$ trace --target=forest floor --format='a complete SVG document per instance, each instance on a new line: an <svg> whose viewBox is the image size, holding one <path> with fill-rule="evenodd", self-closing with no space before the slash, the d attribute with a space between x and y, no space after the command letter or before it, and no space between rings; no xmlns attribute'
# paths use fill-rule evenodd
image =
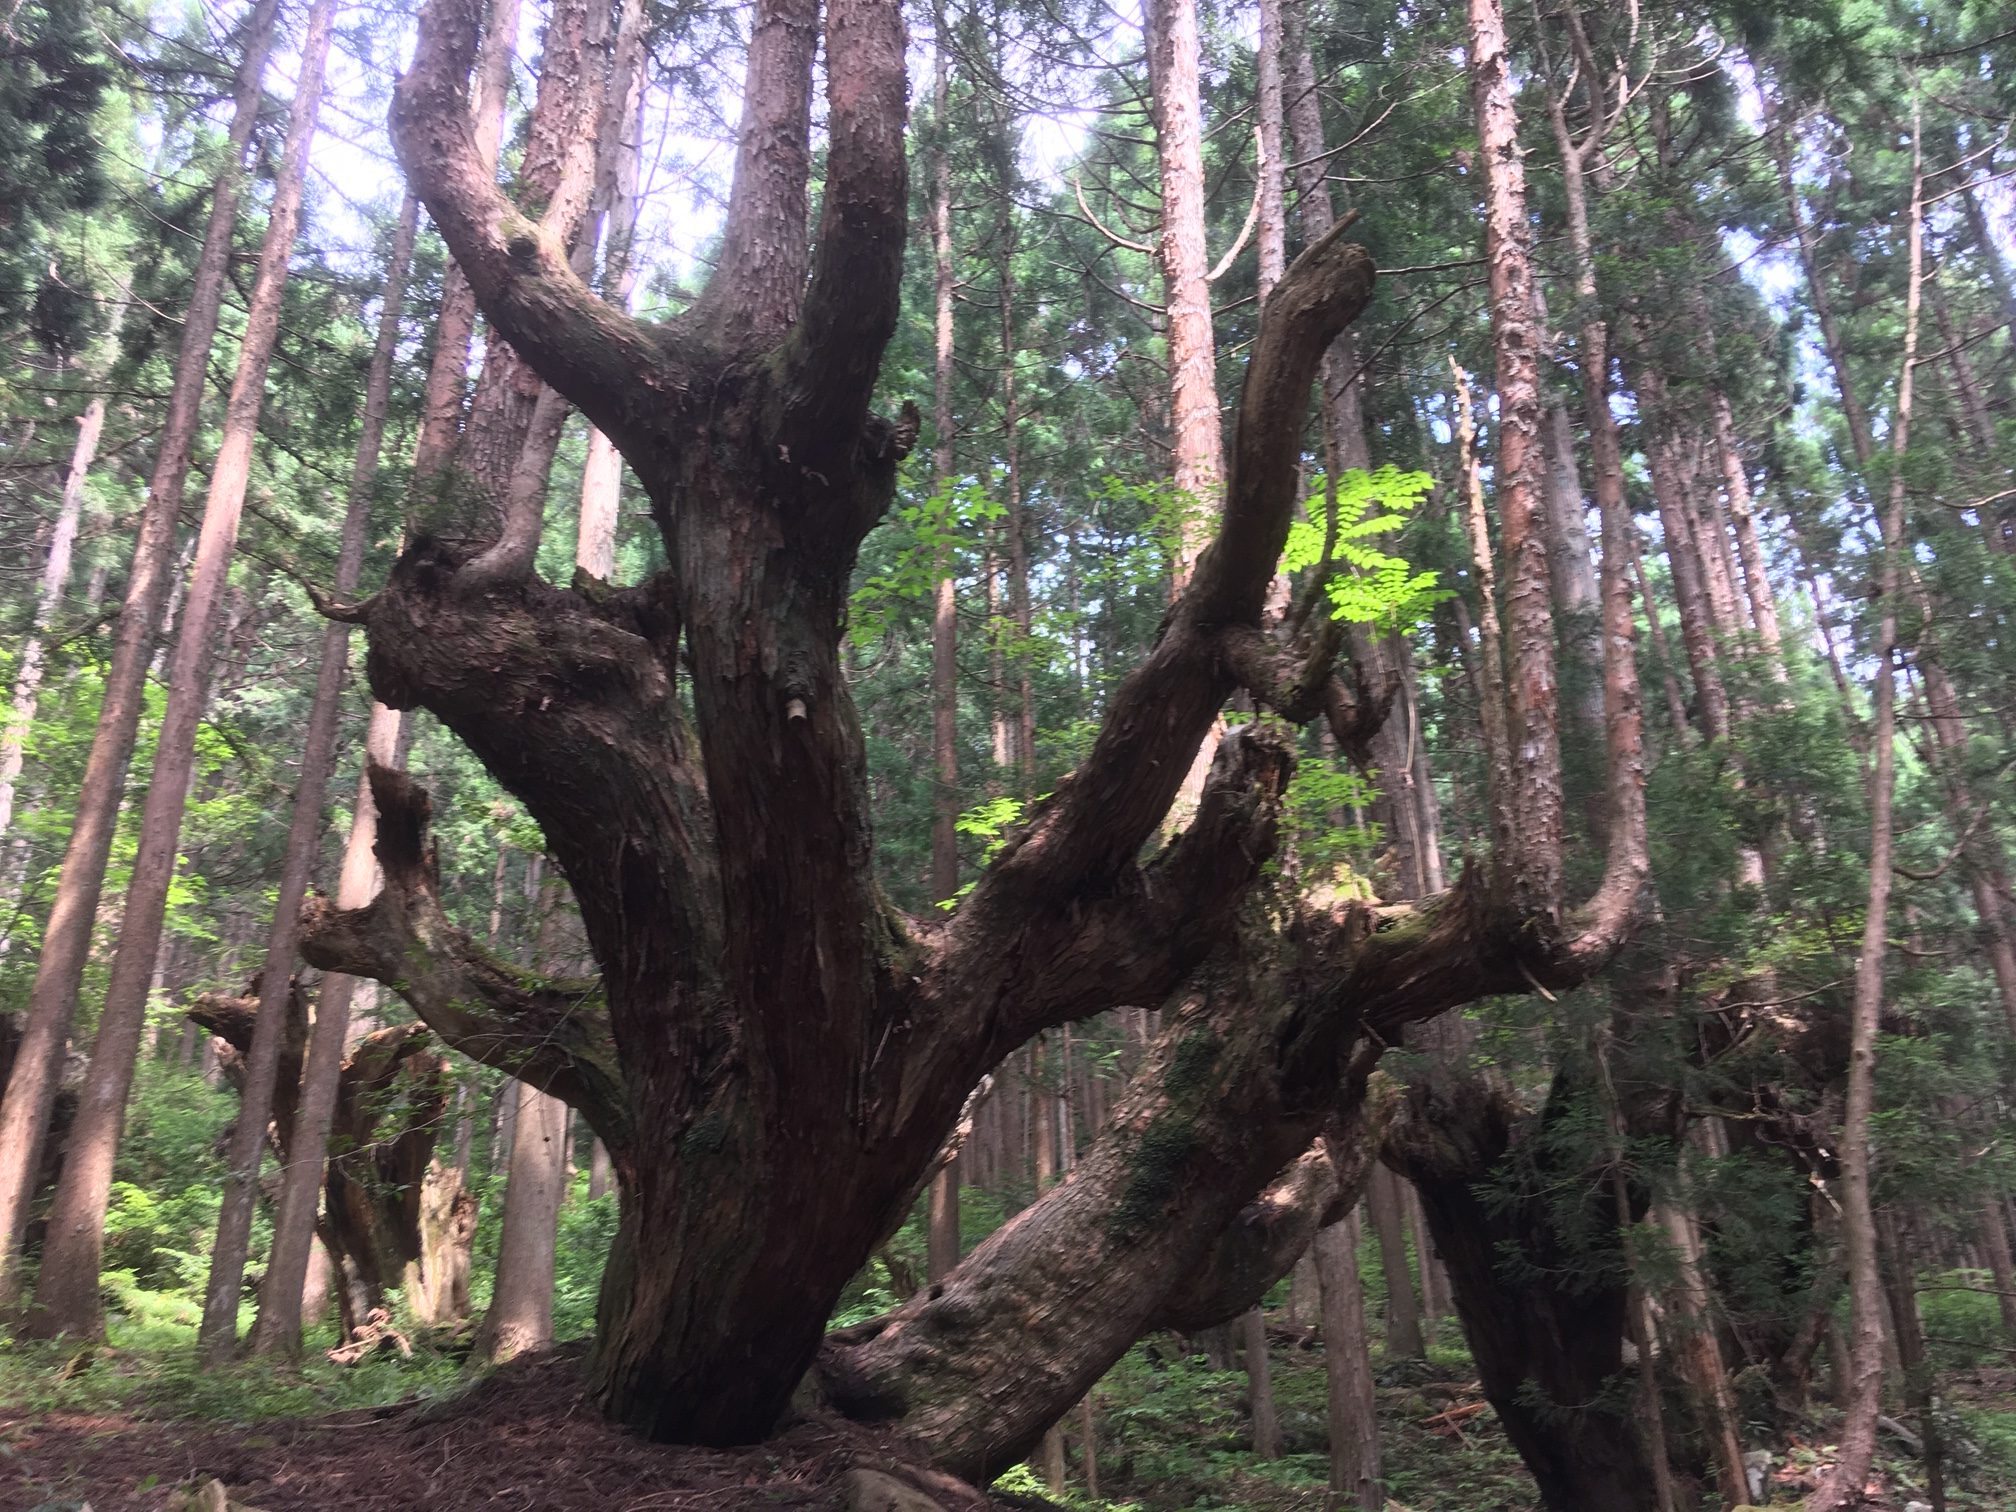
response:
<svg viewBox="0 0 2016 1512"><path fill-rule="evenodd" d="M410 1360L389 1351L355 1366L195 1368L186 1340L153 1330L114 1336L114 1347L80 1351L41 1346L0 1349L0 1508L7 1512L160 1512L345 1508L357 1512L494 1508L655 1512L847 1507L850 1471L874 1469L928 1490L948 1512L1045 1505L1043 1486L1022 1466L997 1483L998 1502L963 1496L918 1468L897 1438L833 1419L801 1418L767 1444L735 1452L651 1446L602 1422L583 1396L575 1348L503 1368L470 1389L456 1359L420 1348ZM1068 1483L1052 1503L1083 1512L1176 1508L1315 1512L1326 1504L1322 1351L1277 1328L1271 1358L1285 1453L1264 1463L1249 1452L1243 1373L1213 1371L1165 1338L1139 1345L1094 1393L1097 1496L1085 1486L1082 1416L1067 1421ZM1397 1361L1379 1368L1381 1432L1393 1512L1539 1512L1531 1485L1481 1396L1461 1350L1436 1350L1429 1361ZM1952 1512L2016 1512L2016 1371L1982 1367L1950 1380L1956 1462ZM1792 1508L1825 1454L1820 1435L1782 1431L1769 1504ZM1892 1442L1878 1508L1898 1512L1919 1493L1918 1463Z"/></svg>

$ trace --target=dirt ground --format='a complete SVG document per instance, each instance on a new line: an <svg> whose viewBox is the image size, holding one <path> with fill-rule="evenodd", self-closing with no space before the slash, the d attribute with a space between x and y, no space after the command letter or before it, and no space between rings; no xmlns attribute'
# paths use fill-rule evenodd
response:
<svg viewBox="0 0 2016 1512"><path fill-rule="evenodd" d="M584 1398L577 1356L550 1355L512 1364L460 1396L317 1418L228 1426L56 1413L34 1418L0 1413L0 1509L107 1512L182 1512L195 1488L220 1480L233 1508L362 1512L497 1512L698 1512L734 1508L845 1508L848 1471L863 1469L894 1475L950 1512L985 1512L998 1504L917 1464L899 1439L838 1419L800 1418L761 1446L725 1452L653 1445L609 1425Z"/></svg>

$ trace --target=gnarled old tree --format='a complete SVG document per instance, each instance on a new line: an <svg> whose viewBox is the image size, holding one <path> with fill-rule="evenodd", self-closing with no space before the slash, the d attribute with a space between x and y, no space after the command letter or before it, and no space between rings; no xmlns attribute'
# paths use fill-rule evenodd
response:
<svg viewBox="0 0 2016 1512"><path fill-rule="evenodd" d="M1284 644L1262 618L1290 519L1310 388L1326 349L1370 297L1372 265L1336 231L1307 248L1271 293L1245 378L1221 520L1147 656L1115 691L1095 745L946 916L907 918L877 887L863 745L838 654L855 550L887 507L918 418L882 419L870 406L882 352L896 324L906 202L904 28L895 0L827 0L824 18L830 140L817 236L809 234L810 107L818 0L758 0L735 177L717 271L693 308L665 323L641 322L593 296L569 265L565 192L534 220L501 195L474 148L464 93L479 22L477 0L432 0L393 117L400 157L491 320L533 369L616 443L648 492L669 565L636 587L540 581L526 552L496 553L494 524L416 537L379 596L346 610L367 627L372 687L388 704L432 710L529 807L575 892L601 978L546 982L492 960L440 912L421 792L396 773L375 772L385 890L371 906L308 920L310 960L389 982L448 1043L577 1106L612 1154L623 1215L604 1283L592 1372L606 1410L654 1437L726 1444L766 1435L815 1361L830 1397L853 1412L903 1420L953 1472L981 1477L1012 1463L1148 1327L1236 1317L1294 1258L1293 1234L1362 1164L1369 1069L1400 1026L1481 994L1579 980L1615 948L1644 877L1634 717L1612 710L1621 797L1602 891L1580 912L1562 901L1554 723L1544 707L1525 709L1510 800L1555 804L1445 894L1395 908L1302 900L1262 875L1292 757L1273 720L1226 738L1186 830L1144 858L1212 720L1235 690L1289 722L1325 718L1346 750L1360 750L1390 696L1333 672L1339 626ZM832 1302L915 1200L973 1085L1033 1034L1108 1007L1171 1001L1170 1028L1097 1146L1064 1182L908 1307L821 1347ZM1606 582L1624 614L1607 652L1630 678L1629 601L1606 552ZM1342 1158L1319 1180L1304 1153L1328 1129Z"/></svg>

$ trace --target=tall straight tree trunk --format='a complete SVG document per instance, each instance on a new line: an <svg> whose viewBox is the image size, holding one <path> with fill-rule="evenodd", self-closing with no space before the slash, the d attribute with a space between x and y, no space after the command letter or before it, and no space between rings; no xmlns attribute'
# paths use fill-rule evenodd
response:
<svg viewBox="0 0 2016 1512"><path fill-rule="evenodd" d="M1546 404L1543 433L1543 500L1549 564L1556 607L1560 614L1568 715L1579 743L1592 757L1603 748L1602 636L1601 612L1587 529L1573 433L1566 406L1557 398ZM1594 806L1601 813L1600 795Z"/></svg>
<svg viewBox="0 0 2016 1512"><path fill-rule="evenodd" d="M1399 1179L1383 1165L1374 1167L1367 1186L1366 1205L1378 1241L1387 1294L1385 1321L1386 1352L1388 1360L1425 1358L1425 1347L1409 1258Z"/></svg>
<svg viewBox="0 0 2016 1512"><path fill-rule="evenodd" d="M643 124L644 10L640 0L625 0L619 24L598 152L596 195L603 225L602 296L621 309L629 308L636 275L634 243L641 202L639 181ZM578 526L577 564L592 577L607 580L613 578L624 465L610 437L591 424L582 474Z"/></svg>
<svg viewBox="0 0 2016 1512"><path fill-rule="evenodd" d="M931 226L934 274L934 489L950 510L955 467L954 362L954 253L952 235L950 136L950 66L943 4L934 7L933 128L937 138L933 155ZM958 890L957 821L960 807L957 746L958 694L956 581L949 544L941 548L934 596L931 675L933 767L934 773L930 884L933 901L949 903ZM928 1202L927 1279L938 1282L957 1263L960 1249L959 1173L956 1155L934 1176Z"/></svg>
<svg viewBox="0 0 2016 1512"><path fill-rule="evenodd" d="M1248 1384L1253 1454L1261 1460L1276 1460L1282 1455L1279 1421L1272 1385L1265 1314L1261 1307L1255 1306L1247 1311L1241 1318L1241 1347Z"/></svg>
<svg viewBox="0 0 2016 1512"><path fill-rule="evenodd" d="M274 1218L274 1234L249 1347L255 1356L294 1358L301 1348L300 1292L315 1234L316 1212L322 1196L329 1141L347 1046L351 1007L357 979L337 971L323 977L304 1065L300 1098L291 1124L290 1153ZM377 866L372 854L376 833L376 813L367 782L361 780L335 895L339 907L363 907L377 890ZM402 716L381 704L373 705L364 743L367 764L391 765L395 763Z"/></svg>
<svg viewBox="0 0 2016 1512"><path fill-rule="evenodd" d="M75 1014L132 750L136 741L154 636L169 591L175 536L215 333L241 188L244 155L258 116L262 77L279 0L258 0L246 26L226 162L213 188L210 213L186 303L180 348L154 466L131 560L126 591L97 721L17 1052L0 1107L0 1305L10 1304L19 1290L18 1252L60 1074L61 1059Z"/></svg>
<svg viewBox="0 0 2016 1512"><path fill-rule="evenodd" d="M1369 1365L1369 1342L1357 1256L1360 1225L1356 1210L1318 1231L1314 1245L1321 1296L1322 1333L1328 1394L1329 1486L1334 1505L1362 1512L1382 1512L1385 1502L1373 1380Z"/></svg>
<svg viewBox="0 0 2016 1512"><path fill-rule="evenodd" d="M1909 216L1909 268L1901 369L1890 433L1893 468L1882 528L1882 557L1877 593L1876 673L1872 698L1869 878L1865 922L1855 981L1846 1103L1838 1152L1838 1187L1850 1306L1849 1370L1836 1462L1809 1500L1807 1512L1837 1512L1858 1505L1874 1452L1884 1370L1883 1298L1871 1188L1871 1127L1874 1112L1877 1044L1883 1000L1889 906L1893 877L1895 765L1895 694L1893 664L1897 646L1897 604L1907 491L1903 461L1909 446L1923 272L1923 181L1917 124L1914 114L1912 195Z"/></svg>
<svg viewBox="0 0 2016 1512"><path fill-rule="evenodd" d="M1423 1330L1428 1346L1434 1344L1440 1322L1450 1315L1451 1307L1447 1278L1439 1256L1435 1251L1421 1203L1411 1183L1401 1179L1398 1183L1407 1209L1409 1226L1419 1264Z"/></svg>
<svg viewBox="0 0 2016 1512"><path fill-rule="evenodd" d="M1161 180L1161 227L1158 250L1166 302L1174 481L1185 514L1178 543L1177 587L1187 580L1204 543L1210 539L1223 483L1223 450L1209 291L1200 86L1200 44L1195 0L1149 0L1146 12L1146 40Z"/></svg>
<svg viewBox="0 0 2016 1512"><path fill-rule="evenodd" d="M1670 427L1671 406L1663 376L1648 363L1638 374L1638 388L1652 421L1653 436L1647 449L1685 651L1693 679L1703 735L1711 741L1726 740L1730 730L1730 710L1717 653L1716 618L1711 607L1696 530L1686 491L1678 445Z"/></svg>
<svg viewBox="0 0 2016 1512"><path fill-rule="evenodd" d="M1014 224L1012 218L1003 228L1000 288L1001 310L1002 388L1007 508L1004 524L1008 551L1008 590L1011 612L1018 637L1015 664L1016 715L1014 753L1019 795L1026 804L1036 799L1036 716L1030 663L1033 623L1028 540L1029 523L1022 478L1020 436L1022 417L1016 369L1020 351L1013 283Z"/></svg>
<svg viewBox="0 0 2016 1512"><path fill-rule="evenodd" d="M525 1080L509 1084L516 1102L495 1289L491 1304L471 1349L478 1358L495 1364L551 1345L556 1267L555 1231L564 1195L566 1105Z"/></svg>
<svg viewBox="0 0 2016 1512"><path fill-rule="evenodd" d="M1714 436L1753 625L1773 681L1784 682L1783 640L1775 599L1755 522L1755 506L1735 429L1733 415L1728 398L1718 385L1711 394Z"/></svg>
<svg viewBox="0 0 2016 1512"><path fill-rule="evenodd" d="M1807 217L1793 172L1793 124L1788 119L1783 102L1769 86L1761 92L1767 110L1766 128L1778 172L1780 187L1794 234L1813 309L1821 331L1823 347L1836 376L1838 396L1856 464L1866 469L1875 452L1870 422L1849 367L1845 343L1828 286L1819 265L1817 242Z"/></svg>
<svg viewBox="0 0 2016 1512"><path fill-rule="evenodd" d="M350 1014L358 979L331 971L323 977L292 1136L295 1154L286 1171L274 1222L274 1237L250 1348L255 1355L291 1357L299 1353L302 1333L294 1280L307 1264L348 1041ZM444 282L433 352L423 390L408 491L409 503L436 493L455 454L475 324L475 294L457 265L450 263ZM378 869L373 853L378 821L368 775L370 765L398 766L406 724L399 712L374 699L363 744L366 770L360 777L336 895L340 907L363 907L378 889ZM470 112L479 161L494 166L501 136L511 58L518 35L518 0L493 0L475 69L477 85Z"/></svg>
<svg viewBox="0 0 2016 1512"><path fill-rule="evenodd" d="M300 210L310 146L315 134L336 0L316 0L304 34L296 93L217 458L213 464L197 551L171 665L170 686L98 1032L51 1217L33 1308L24 1326L32 1335L103 1335L100 1275L106 1207L179 845L180 832L214 655L214 631L239 527Z"/></svg>
<svg viewBox="0 0 2016 1512"><path fill-rule="evenodd" d="M12 695L5 723L0 725L0 843L6 840L16 802L16 786L24 765L26 739L36 713L44 671L45 639L68 585L77 540L82 523L87 481L102 436L107 404L102 393L91 398L79 420L77 434L61 491L58 513L50 537L32 618L19 652ZM102 341L108 352L107 367L117 354L117 334L128 306L122 301ZM8 878L0 877L0 888L8 887Z"/></svg>
<svg viewBox="0 0 2016 1512"><path fill-rule="evenodd" d="M1499 835L1498 857L1509 869L1504 882L1521 905L1557 918L1564 886L1559 864L1563 807L1554 662L1554 628L1541 494L1542 416L1537 367L1541 336L1533 278L1525 184L1512 94L1501 0L1469 0L1468 58L1472 97L1485 169L1486 247L1498 414L1495 480L1505 571L1510 800L1500 822L1516 814L1519 833Z"/></svg>
<svg viewBox="0 0 2016 1512"><path fill-rule="evenodd" d="M1916 1255L1908 1222L1892 1210L1877 1214L1878 1258L1894 1330L1905 1396L1919 1424L1921 1439L1919 1456L1925 1475L1927 1495L1933 1512L1947 1512L1945 1481L1946 1441L1937 1402L1936 1380L1926 1351L1926 1339L1918 1308L1915 1266Z"/></svg>
<svg viewBox="0 0 2016 1512"><path fill-rule="evenodd" d="M224 1363L236 1346L240 1299L286 1017L302 904L319 846L349 648L350 625L332 620L324 629L280 881L262 969L259 1013L246 1059L239 1114L226 1160L225 1184L198 1342L199 1352L208 1364ZM410 192L403 202L386 273L378 329L367 378L358 443L350 479L334 587L340 597L352 595L360 577L389 404L392 365L398 343L405 282L417 233L418 205Z"/></svg>

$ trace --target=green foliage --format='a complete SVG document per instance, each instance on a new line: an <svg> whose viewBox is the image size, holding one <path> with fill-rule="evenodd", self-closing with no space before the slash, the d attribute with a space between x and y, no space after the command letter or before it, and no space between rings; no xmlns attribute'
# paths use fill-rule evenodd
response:
<svg viewBox="0 0 2016 1512"><path fill-rule="evenodd" d="M1371 886L1363 874L1382 839L1382 828L1367 817L1378 791L1364 775L1342 763L1311 756L1298 762L1285 794L1283 805L1290 853L1305 880L1325 879L1340 896L1372 897Z"/></svg>
<svg viewBox="0 0 2016 1512"><path fill-rule="evenodd" d="M1003 517L1005 509L990 486L969 478L900 505L885 526L880 563L859 582L850 601L850 630L858 645L870 646L889 634L901 606L926 598L940 578L954 569L956 553L970 545L979 530Z"/></svg>
<svg viewBox="0 0 2016 1512"><path fill-rule="evenodd" d="M554 1304L554 1337L561 1341L592 1335L604 1265L618 1225L617 1196L613 1191L592 1199L587 1196L588 1173L579 1172L560 1215L556 1255L556 1286Z"/></svg>
<svg viewBox="0 0 2016 1512"><path fill-rule="evenodd" d="M0 32L0 162L7 163L7 208L0 216L0 331L14 331L25 316L37 341L50 352L67 353L83 349L98 317L85 268L58 273L51 241L67 217L98 205L106 189L97 116L112 74L102 51L97 9L87 0L24 0L11 8Z"/></svg>
<svg viewBox="0 0 2016 1512"><path fill-rule="evenodd" d="M1403 558L1381 549L1376 542L1403 529L1410 515L1435 486L1431 474L1384 466L1372 472L1349 468L1334 480L1319 475L1308 497L1308 518L1291 522L1281 570L1291 573L1320 569L1334 618L1383 629L1410 630L1437 604L1450 597L1435 571L1417 571Z"/></svg>

